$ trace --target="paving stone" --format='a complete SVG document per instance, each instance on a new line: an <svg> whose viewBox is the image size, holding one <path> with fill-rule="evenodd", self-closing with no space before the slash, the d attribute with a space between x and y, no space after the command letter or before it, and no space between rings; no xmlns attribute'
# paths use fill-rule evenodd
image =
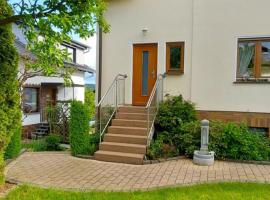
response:
<svg viewBox="0 0 270 200"><path fill-rule="evenodd" d="M52 153L50 152L40 153L29 152L24 154L7 166L5 171L7 180L12 180L21 183L27 183L45 187L52 187L66 189L99 190L106 191L121 191L144 190L160 187L178 185L185 185L210 182L230 181L257 182L266 182L270 183L270 166L266 165L244 164L221 161L216 161L214 166L207 167L194 165L191 160L187 159L174 160L155 164L138 166L125 164L101 162L100 161L80 159L73 157L66 153Z"/></svg>

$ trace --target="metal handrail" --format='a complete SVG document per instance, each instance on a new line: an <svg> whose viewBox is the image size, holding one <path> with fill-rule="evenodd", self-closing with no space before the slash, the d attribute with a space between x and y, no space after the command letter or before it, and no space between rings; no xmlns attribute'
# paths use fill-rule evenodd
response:
<svg viewBox="0 0 270 200"><path fill-rule="evenodd" d="M159 105L160 102L163 101L163 92L164 94L163 87L163 81L166 75L165 73L163 74L159 74L152 91L146 106L147 114L147 130L148 138L147 145L149 146L151 141L153 137L154 131L154 122L158 111ZM154 101L155 100L156 100L155 104L153 107L151 106ZM151 107L153 111L154 109L154 113L151 113ZM159 95L159 89L161 89L160 93ZM154 98L156 95L156 99ZM152 117L152 119L149 118ZM160 98L159 97L160 94Z"/></svg>
<svg viewBox="0 0 270 200"><path fill-rule="evenodd" d="M125 74L118 74L113 81L99 102L97 106L99 113L99 125L100 138L100 142L102 141L102 137L104 134L113 117L117 111L119 102L118 96L119 97L120 90L118 90L119 83L117 83L121 80L125 80L127 77L127 75ZM114 108L112 112L108 114L110 115L108 119L105 123L105 125L102 129L102 112L101 107L104 102L107 98L111 100L113 97L114 99ZM125 99L125 85L124 83L123 96ZM111 94L114 96L109 96ZM110 108L110 105L107 107ZM114 97L115 94L115 99Z"/></svg>

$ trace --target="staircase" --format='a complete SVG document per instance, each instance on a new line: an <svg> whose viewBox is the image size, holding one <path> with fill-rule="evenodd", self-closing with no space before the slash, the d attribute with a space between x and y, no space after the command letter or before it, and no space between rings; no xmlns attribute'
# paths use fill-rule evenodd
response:
<svg viewBox="0 0 270 200"><path fill-rule="evenodd" d="M38 139L43 137L49 133L49 128L50 128L48 123L39 123L35 131L31 133L31 138L34 139Z"/></svg>
<svg viewBox="0 0 270 200"><path fill-rule="evenodd" d="M134 164L140 165L143 164L143 160L146 153L147 143L147 115L145 107L123 106L119 107L115 117L112 121L111 126L108 127L108 130L104 137L103 141L100 145L99 151L94 154L96 160L121 163Z"/></svg>

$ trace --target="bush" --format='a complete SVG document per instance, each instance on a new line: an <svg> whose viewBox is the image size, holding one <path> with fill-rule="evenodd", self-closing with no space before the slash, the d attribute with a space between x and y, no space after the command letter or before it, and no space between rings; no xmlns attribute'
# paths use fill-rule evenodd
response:
<svg viewBox="0 0 270 200"><path fill-rule="evenodd" d="M90 134L89 137L89 153L90 155L94 155L94 154L98 149L98 148L100 141L100 134L96 133L92 134Z"/></svg>
<svg viewBox="0 0 270 200"><path fill-rule="evenodd" d="M11 138L10 142L5 152L5 159L11 159L16 158L19 154L21 150L21 128L18 128L14 133Z"/></svg>
<svg viewBox="0 0 270 200"><path fill-rule="evenodd" d="M46 145L46 150L49 151L57 151L61 150L60 143L62 140L62 136L54 134L52 134L48 135L45 139Z"/></svg>
<svg viewBox="0 0 270 200"><path fill-rule="evenodd" d="M22 144L22 147L27 149L29 151L37 152L42 151L46 151L47 149L47 144L45 140L46 139L40 139L36 140L32 140L28 142Z"/></svg>
<svg viewBox="0 0 270 200"><path fill-rule="evenodd" d="M178 130L181 126L183 123L190 122L196 120L196 113L194 104L189 101L185 101L181 95L179 96L167 96L167 98L164 102L160 104L158 113L155 122L155 127L157 131L165 131L169 132L173 134L178 131Z"/></svg>
<svg viewBox="0 0 270 200"><path fill-rule="evenodd" d="M184 155L188 157L193 157L194 150L200 150L201 126L200 122L196 120L194 105L191 102L183 100L182 96L173 97L169 96L166 101L160 104L159 112L158 113L155 124L156 130L156 139L153 140L148 150L148 157L152 158L169 157L177 155ZM244 124L239 125L235 123L226 123L214 121L210 121L209 150L214 151L217 159L253 160L262 161L262 160L269 161L270 159L270 139L262 136L259 133L253 132Z"/></svg>
<svg viewBox="0 0 270 200"><path fill-rule="evenodd" d="M71 154L75 156L79 154L89 154L89 130L90 132L89 122L90 120L87 106L85 105L81 102L77 101L73 101L71 104L70 113L70 125L69 129L70 131L70 136Z"/></svg>
<svg viewBox="0 0 270 200"><path fill-rule="evenodd" d="M93 119L95 112L95 96L94 92L90 89L89 88L85 88L85 104L88 110L90 120L91 119Z"/></svg>
<svg viewBox="0 0 270 200"><path fill-rule="evenodd" d="M60 134L63 142L68 143L69 139L69 129L68 131L69 125L69 112L70 114L69 107L69 103L71 102L67 101L69 102L63 102L59 103L55 106L50 106L46 108L46 111L48 115L48 121L50 125L51 132Z"/></svg>
<svg viewBox="0 0 270 200"><path fill-rule="evenodd" d="M17 78L18 72L18 54L14 46L14 36L12 32L12 24L0 26L0 67L0 130L0 185L4 184L4 157L5 151L10 141L11 137L16 131L21 124L21 116L19 90ZM8 4L6 0L0 0L0 19L2 19L12 15L12 9Z"/></svg>
<svg viewBox="0 0 270 200"><path fill-rule="evenodd" d="M270 139L262 136L254 132L250 131L248 127L243 124L239 125L235 123L226 123L214 121L210 121L209 146L209 150L214 151L215 153L215 157L222 160L224 159L245 160L270 161ZM181 131L178 135L178 148L180 148L182 153L189 157L192 157L194 150L200 150L200 122L194 122L192 123L188 123L183 126Z"/></svg>

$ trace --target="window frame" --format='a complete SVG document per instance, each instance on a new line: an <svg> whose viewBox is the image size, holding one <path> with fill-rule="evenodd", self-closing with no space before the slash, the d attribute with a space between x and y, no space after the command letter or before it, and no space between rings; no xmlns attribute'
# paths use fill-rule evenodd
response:
<svg viewBox="0 0 270 200"><path fill-rule="evenodd" d="M262 38L239 38L237 42L237 75L236 73L237 82L239 82L243 81L243 77L241 76L240 75L240 54L239 47L241 43L250 42L256 43L255 44L254 63L254 67L253 72L254 76L249 78L249 80L265 80L270 78L270 76L261 76L261 71L262 65L261 61L262 49L262 42L270 42L270 38L266 37Z"/></svg>
<svg viewBox="0 0 270 200"><path fill-rule="evenodd" d="M24 108L23 106L23 110L22 108L24 114L32 114L39 113L40 111L40 87L30 86L24 86L23 89L23 97L22 102L23 100L23 104L24 106L24 101L25 101L24 97L25 93L25 89L35 89L37 92L37 102L36 100L37 105L37 109L34 111L29 112L25 112Z"/></svg>
<svg viewBox="0 0 270 200"><path fill-rule="evenodd" d="M76 63L77 60L75 59L77 58L76 53L77 55L76 50L78 50L74 47L68 45L62 44L62 45L68 52L68 49L71 49L73 51L72 58L72 62L75 63Z"/></svg>
<svg viewBox="0 0 270 200"><path fill-rule="evenodd" d="M180 75L184 74L184 64L185 46L185 42L167 42L166 45L166 73L170 75ZM180 60L180 65L178 69L171 69L170 66L170 49L176 47L181 49Z"/></svg>

